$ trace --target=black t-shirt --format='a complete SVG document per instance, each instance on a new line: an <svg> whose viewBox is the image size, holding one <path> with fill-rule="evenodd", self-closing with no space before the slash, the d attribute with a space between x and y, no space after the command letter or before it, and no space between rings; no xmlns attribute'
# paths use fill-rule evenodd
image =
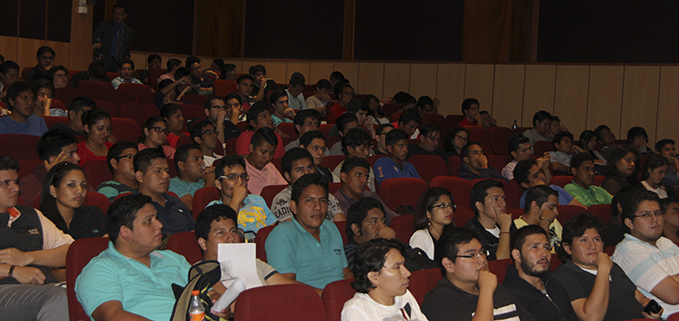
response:
<svg viewBox="0 0 679 321"><path fill-rule="evenodd" d="M408 158L412 156L413 155L435 155L441 157L446 162L448 157L442 149L438 148L435 149L433 153L423 148L418 144L414 144L409 146L408 154Z"/></svg>
<svg viewBox="0 0 679 321"><path fill-rule="evenodd" d="M56 123L52 125L50 129L51 130L57 129L67 131L74 135L77 139L78 136L85 136L88 134L85 132L78 132L71 128L66 124L58 123Z"/></svg>
<svg viewBox="0 0 679 321"><path fill-rule="evenodd" d="M98 206L83 206L76 209L74 215L67 233L77 240L77 239L93 237L99 237L104 236L107 232L104 213Z"/></svg>
<svg viewBox="0 0 679 321"><path fill-rule="evenodd" d="M499 245L499 238L494 235L485 229L476 216L468 220L465 226L467 228L475 231L477 234L479 242L481 243L483 247L489 250L490 254L487 259L490 260L497 260L496 252ZM510 228L510 234L513 234L517 229L513 223Z"/></svg>
<svg viewBox="0 0 679 321"><path fill-rule="evenodd" d="M223 127L225 139L227 141L231 138L235 138L239 137L241 133L238 129L237 126L227 119L224 123Z"/></svg>

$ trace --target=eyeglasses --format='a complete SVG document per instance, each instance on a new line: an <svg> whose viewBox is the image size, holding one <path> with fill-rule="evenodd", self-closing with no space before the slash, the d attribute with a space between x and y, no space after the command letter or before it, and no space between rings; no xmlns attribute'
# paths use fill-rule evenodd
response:
<svg viewBox="0 0 679 321"><path fill-rule="evenodd" d="M119 160L124 158L132 160L133 159L135 155L133 154L125 154L127 155L122 155L117 158Z"/></svg>
<svg viewBox="0 0 679 321"><path fill-rule="evenodd" d="M459 135L455 135L455 137L459 139L464 141L468 141L468 137L466 137Z"/></svg>
<svg viewBox="0 0 679 321"><path fill-rule="evenodd" d="M448 204L443 203L443 204L432 205L431 207L434 208L446 209L448 208L452 209L456 209L456 205L452 203L448 203Z"/></svg>
<svg viewBox="0 0 679 321"><path fill-rule="evenodd" d="M226 179L230 181L235 181L239 178L243 180L244 181L248 181L249 179L249 175L247 174L240 174L242 175L235 174L231 173L233 174L230 174L218 177L220 179Z"/></svg>
<svg viewBox="0 0 679 321"><path fill-rule="evenodd" d="M43 60L47 60L50 61L55 59L55 56L40 56L39 58Z"/></svg>
<svg viewBox="0 0 679 321"><path fill-rule="evenodd" d="M206 130L206 131L201 133L200 136L209 135L218 135L219 133L219 131L215 130Z"/></svg>
<svg viewBox="0 0 679 321"><path fill-rule="evenodd" d="M481 251L477 253L473 253L465 255L455 255L451 257L455 258L459 257L464 258L477 259L481 257L482 256L486 259L489 255L490 254L488 250L486 249L482 249Z"/></svg>
<svg viewBox="0 0 679 321"><path fill-rule="evenodd" d="M63 73L65 74L55 74L54 77L68 77L67 74Z"/></svg>
<svg viewBox="0 0 679 321"><path fill-rule="evenodd" d="M128 67L122 67L124 68L119 68L123 71L129 71L133 70L132 68Z"/></svg>
<svg viewBox="0 0 679 321"><path fill-rule="evenodd" d="M214 109L226 109L226 106L222 106L214 105L216 106L212 106L209 108Z"/></svg>
<svg viewBox="0 0 679 321"><path fill-rule="evenodd" d="M170 131L164 128L160 127L155 126L157 127L147 127L148 129L153 130L158 133L162 133L166 134L170 133L168 132Z"/></svg>
<svg viewBox="0 0 679 321"><path fill-rule="evenodd" d="M658 218L664 216L664 215L662 212L658 211L654 212L645 212L641 214L637 215L634 215L634 217L636 217L644 219L648 219L652 217Z"/></svg>

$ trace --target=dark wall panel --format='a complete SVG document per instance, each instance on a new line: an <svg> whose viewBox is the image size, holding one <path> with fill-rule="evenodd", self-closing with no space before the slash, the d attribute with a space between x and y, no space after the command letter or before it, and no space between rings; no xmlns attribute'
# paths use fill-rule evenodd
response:
<svg viewBox="0 0 679 321"><path fill-rule="evenodd" d="M679 44L676 40L679 35L679 22L676 18L679 13L679 2L667 0L655 1L651 4L634 0L607 1L603 0L575 0L571 1L543 0L540 4L538 46L538 61L545 62L619 63L679 63Z"/></svg>
<svg viewBox="0 0 679 321"><path fill-rule="evenodd" d="M49 16L48 21L47 36L47 40L65 42L70 42L71 30L72 0L49 0L48 7Z"/></svg>
<svg viewBox="0 0 679 321"><path fill-rule="evenodd" d="M320 59L342 59L344 1L310 1L290 0L288 1L246 1L246 9L244 50L244 56L250 58Z"/></svg>
<svg viewBox="0 0 679 321"><path fill-rule="evenodd" d="M16 37L18 31L17 27L18 17L18 0L8 0L2 2L2 10L0 10L0 35L5 36L12 36Z"/></svg>
<svg viewBox="0 0 679 321"><path fill-rule="evenodd" d="M128 16L125 22L135 30L134 40L132 50L167 53L186 54L192 54L194 2L185 0L165 0L161 2L153 1L117 1L125 5Z"/></svg>
<svg viewBox="0 0 679 321"><path fill-rule="evenodd" d="M26 38L41 39L45 39L45 25L46 9L47 5L46 0L20 0L20 22L19 37Z"/></svg>
<svg viewBox="0 0 679 321"><path fill-rule="evenodd" d="M431 61L460 61L462 57L462 35L464 4L463 0L445 1L424 1L402 0L386 1L356 0L355 37L354 58L358 60L408 60Z"/></svg>

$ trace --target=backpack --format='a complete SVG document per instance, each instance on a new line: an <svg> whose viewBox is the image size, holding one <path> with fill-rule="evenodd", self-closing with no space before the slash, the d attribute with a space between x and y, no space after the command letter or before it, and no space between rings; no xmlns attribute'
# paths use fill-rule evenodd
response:
<svg viewBox="0 0 679 321"><path fill-rule="evenodd" d="M219 261L203 261L195 264L190 268L188 277L189 283L184 287L173 284L173 289L177 300L175 303L170 321L186 321L190 320L189 311L193 290L199 290L201 303L203 304L205 311L205 320L215 321L224 320L211 313L210 310L213 305L212 299L209 296L208 292L215 284L221 280L221 269Z"/></svg>

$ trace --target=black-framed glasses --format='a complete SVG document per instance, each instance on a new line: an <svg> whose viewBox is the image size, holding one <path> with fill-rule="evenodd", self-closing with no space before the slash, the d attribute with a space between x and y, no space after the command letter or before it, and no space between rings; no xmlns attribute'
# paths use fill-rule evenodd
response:
<svg viewBox="0 0 679 321"><path fill-rule="evenodd" d="M125 154L127 155L122 155L117 158L119 160L125 158L132 160L133 159L135 155L133 154Z"/></svg>
<svg viewBox="0 0 679 321"><path fill-rule="evenodd" d="M219 131L215 130L207 130L203 132L199 135L201 136L208 135L218 135L219 133Z"/></svg>
<svg viewBox="0 0 679 321"><path fill-rule="evenodd" d="M634 215L634 217L636 217L644 219L648 219L652 217L654 217L658 218L664 216L664 215L665 214L660 211L657 211L653 212L643 212L643 213L638 215Z"/></svg>
<svg viewBox="0 0 679 321"><path fill-rule="evenodd" d="M238 175L240 174L231 173L233 174L224 175L217 178L222 179L226 179L230 181L235 181L239 178L243 180L243 181L247 181L249 180L249 176L248 174L244 174Z"/></svg>
<svg viewBox="0 0 679 321"><path fill-rule="evenodd" d="M167 134L170 132L168 129L156 126L152 127L146 127L150 130L153 130L158 133L162 133Z"/></svg>
<svg viewBox="0 0 679 321"><path fill-rule="evenodd" d="M459 135L455 135L455 137L463 141L468 141L468 137L466 137Z"/></svg>
<svg viewBox="0 0 679 321"><path fill-rule="evenodd" d="M443 204L438 204L430 206L433 208L447 209L448 208L455 210L456 209L456 205L452 203L441 203Z"/></svg>
<svg viewBox="0 0 679 321"><path fill-rule="evenodd" d="M488 257L490 253L489 250L485 249L483 249L477 253L472 253L464 255L455 255L451 257L456 258L460 257L463 258L477 259L481 257L482 255L485 259L486 258Z"/></svg>

